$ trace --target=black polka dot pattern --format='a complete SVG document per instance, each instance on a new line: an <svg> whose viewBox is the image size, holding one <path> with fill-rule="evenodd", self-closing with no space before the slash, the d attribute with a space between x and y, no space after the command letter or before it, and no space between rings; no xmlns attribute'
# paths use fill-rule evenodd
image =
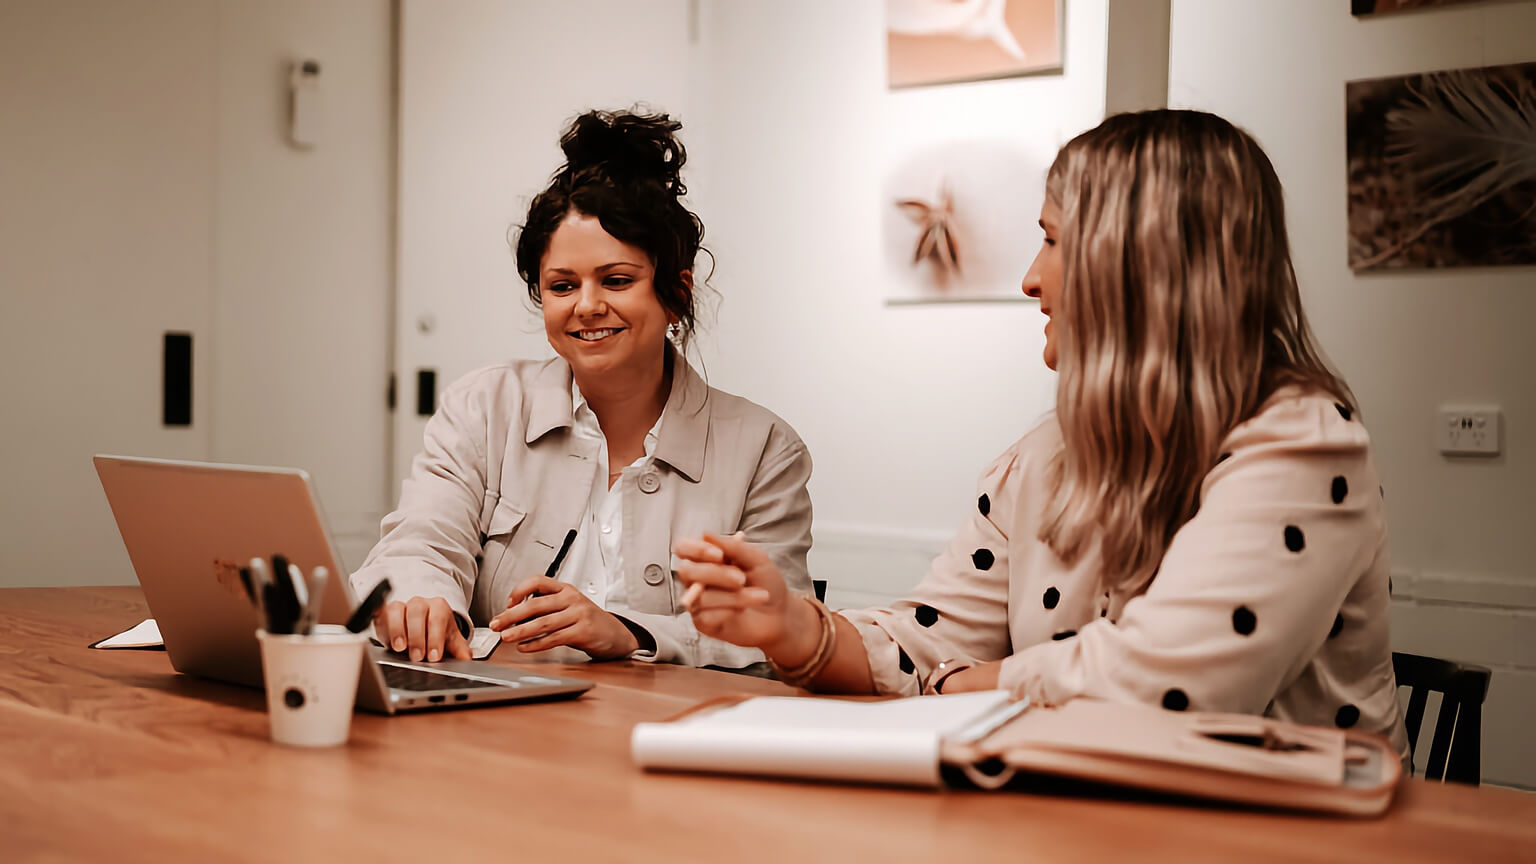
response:
<svg viewBox="0 0 1536 864"><path fill-rule="evenodd" d="M1352 420L1352 410L1341 403L1335 403L1335 407L1342 418L1347 421Z"/></svg>
<svg viewBox="0 0 1536 864"><path fill-rule="evenodd" d="M1238 606L1232 614L1232 622L1234 630L1239 634L1245 636L1251 635L1256 630L1256 614L1246 606Z"/></svg>
<svg viewBox="0 0 1536 864"><path fill-rule="evenodd" d="M1042 600L1043 607L1048 610L1056 608L1060 600L1060 591L1054 586L1049 588L1044 592Z"/></svg>
<svg viewBox="0 0 1536 864"><path fill-rule="evenodd" d="M1183 690L1176 688L1172 688L1165 692L1162 701L1162 706L1166 709L1172 711L1185 711L1189 706L1189 700L1187 695Z"/></svg>
<svg viewBox="0 0 1536 864"><path fill-rule="evenodd" d="M1053 641L1060 641L1077 636L1077 630L1066 630L1055 633L1051 637Z"/></svg>
<svg viewBox="0 0 1536 864"><path fill-rule="evenodd" d="M978 499L978 510L983 517L989 516L990 512L990 500L987 494L981 494Z"/></svg>
<svg viewBox="0 0 1536 864"><path fill-rule="evenodd" d="M1346 704L1339 709L1335 716L1335 724L1338 728L1345 729L1351 728L1357 724L1360 718L1360 713L1358 708L1350 704Z"/></svg>
<svg viewBox="0 0 1536 864"><path fill-rule="evenodd" d="M915 665L904 649L898 648L899 654L899 667L902 672L906 674L913 674L915 670Z"/></svg>
<svg viewBox="0 0 1536 864"><path fill-rule="evenodd" d="M925 604L917 607L914 612L916 620L922 627L927 628L932 627L937 621L939 616L936 609Z"/></svg>
<svg viewBox="0 0 1536 864"><path fill-rule="evenodd" d="M1338 636L1342 630L1343 622L1342 613L1338 613L1335 618L1327 638L1332 639Z"/></svg>
<svg viewBox="0 0 1536 864"><path fill-rule="evenodd" d="M1305 547L1305 539L1302 531L1298 526L1292 525L1287 525L1284 530L1284 541L1287 549L1294 553L1300 553Z"/></svg>
<svg viewBox="0 0 1536 864"><path fill-rule="evenodd" d="M976 569L983 571L989 570L993 565L995 561L994 554L989 550L982 548L975 551L972 555L972 561Z"/></svg>
<svg viewBox="0 0 1536 864"><path fill-rule="evenodd" d="M1348 484L1346 478L1342 476L1335 476L1332 481L1330 492L1332 500L1335 504L1342 504L1348 493Z"/></svg>

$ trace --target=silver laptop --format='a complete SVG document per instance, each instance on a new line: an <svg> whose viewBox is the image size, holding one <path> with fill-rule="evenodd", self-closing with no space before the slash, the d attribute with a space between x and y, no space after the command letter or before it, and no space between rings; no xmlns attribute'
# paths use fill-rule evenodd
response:
<svg viewBox="0 0 1536 864"><path fill-rule="evenodd" d="M263 683L255 613L239 579L238 566L252 558L282 554L306 573L321 565L330 571L319 622L343 624L357 601L330 540L309 476L301 470L97 455L93 460L131 561L174 668L182 673L257 687ZM386 715L411 710L574 697L591 688L592 682L529 672L481 662L446 660L435 663L414 663L371 644L364 662L357 694L357 706Z"/></svg>

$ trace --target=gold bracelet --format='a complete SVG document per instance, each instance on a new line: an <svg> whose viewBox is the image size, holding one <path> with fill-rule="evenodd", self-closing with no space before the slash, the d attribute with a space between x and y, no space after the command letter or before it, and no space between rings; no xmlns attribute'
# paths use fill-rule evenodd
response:
<svg viewBox="0 0 1536 864"><path fill-rule="evenodd" d="M833 614L824 604L807 595L798 595L810 603L817 614L821 625L821 630L816 649L807 661L793 668L785 668L770 658L770 665L780 681L790 686L803 687L817 677L830 662L835 652L836 638L836 630Z"/></svg>

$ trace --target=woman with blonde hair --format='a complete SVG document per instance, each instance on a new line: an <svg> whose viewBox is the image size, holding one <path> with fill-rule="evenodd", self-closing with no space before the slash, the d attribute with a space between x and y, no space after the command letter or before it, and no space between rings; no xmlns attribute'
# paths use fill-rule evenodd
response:
<svg viewBox="0 0 1536 864"><path fill-rule="evenodd" d="M697 628L720 639L762 648L785 681L820 691L909 695L1002 687L1051 704L1082 696L1193 710L1262 713L1291 721L1379 731L1406 752L1388 641L1389 566L1384 509L1366 435L1349 388L1322 358L1303 313L1288 248L1280 181L1254 139L1211 113L1162 110L1114 116L1065 145L1050 169L1041 220L1045 241L1022 286L1047 316L1044 363L1059 374L1056 410L985 469L968 520L909 597L886 608L832 612L811 600L788 594L774 564L742 537L708 537L678 544Z"/></svg>

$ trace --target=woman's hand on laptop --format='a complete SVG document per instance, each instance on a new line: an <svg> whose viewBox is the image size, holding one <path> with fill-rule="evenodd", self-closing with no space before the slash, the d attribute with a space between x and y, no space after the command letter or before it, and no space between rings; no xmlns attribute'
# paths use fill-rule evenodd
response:
<svg viewBox="0 0 1536 864"><path fill-rule="evenodd" d="M438 597L418 597L403 602L397 601L387 603L375 618L375 627L382 642L397 653L408 653L410 660L418 662L424 659L435 662L447 655L457 659L469 660L473 657L468 643L459 628L454 612L445 599Z"/></svg>
<svg viewBox="0 0 1536 864"><path fill-rule="evenodd" d="M490 620L489 628L499 632L504 643L515 643L519 651L529 653L565 646L576 648L596 659L615 659L629 656L641 648L638 639L622 621L599 607L574 585L543 576L535 576L517 585L509 597L507 609Z"/></svg>

